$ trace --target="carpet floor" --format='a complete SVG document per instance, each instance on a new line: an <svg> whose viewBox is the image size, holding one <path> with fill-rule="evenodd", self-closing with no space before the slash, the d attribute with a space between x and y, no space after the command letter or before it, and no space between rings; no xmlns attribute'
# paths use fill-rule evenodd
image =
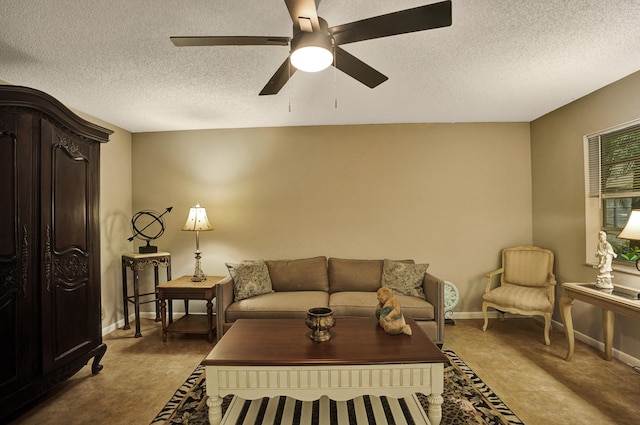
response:
<svg viewBox="0 0 640 425"><path fill-rule="evenodd" d="M444 350L450 362L445 368L445 376L441 425L519 425L524 424L508 407L453 351ZM206 404L206 384L204 367L198 366L151 423L151 425L208 425L208 408ZM388 420L376 421L366 420L370 424L382 425L386 424L413 423L409 415L405 421L392 418ZM299 414L298 420L289 423L302 425L320 423L317 415L312 415L310 420L301 419ZM233 396L226 396L223 402L223 415L232 403ZM426 396L417 393L418 400L425 411L427 405ZM263 424L263 414L250 420L250 424ZM285 425L279 421L268 421L274 425ZM257 404L266 404L268 400L256 400ZM327 422L333 424L339 422L334 419ZM370 404L368 397L362 404ZM328 418L336 418L330 414Z"/></svg>

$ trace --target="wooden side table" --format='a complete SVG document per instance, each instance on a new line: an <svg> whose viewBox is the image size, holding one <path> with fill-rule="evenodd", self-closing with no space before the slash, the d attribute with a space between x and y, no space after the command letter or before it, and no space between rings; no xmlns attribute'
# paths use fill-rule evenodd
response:
<svg viewBox="0 0 640 425"><path fill-rule="evenodd" d="M595 288L595 283L563 283L563 295L560 300L560 310L563 321L568 342L568 349L565 361L571 361L574 353L574 332L571 311L571 307L575 299L583 301L602 309L603 313L603 332L605 349L604 358L610 361L612 357L614 326L614 313L620 314L640 320L640 300L628 298L624 294L637 293L637 289L614 284L615 290L606 290Z"/></svg>
<svg viewBox="0 0 640 425"><path fill-rule="evenodd" d="M207 280L200 282L195 282L191 281L192 275L187 275L162 284L158 286L158 295L160 302L160 313L162 321L162 338L165 343L169 332L196 334L204 334L208 335L208 340L212 343L215 329L215 324L213 318L213 305L212 301L215 296L215 285L221 280L225 278L224 276L207 276ZM201 315L190 315L188 312L188 300L202 300L207 301L207 313L205 316ZM171 312L171 302L175 299L180 299L185 300L185 316L174 322ZM169 300L170 311L169 320L167 320L166 309L167 300Z"/></svg>
<svg viewBox="0 0 640 425"><path fill-rule="evenodd" d="M136 326L135 338L142 337L140 330L140 304L152 302L156 302L156 321L160 321L159 306L159 302L157 296L157 288L159 284L159 267L166 268L166 275L167 281L171 281L171 255L167 252L162 252L143 254L130 252L122 255L122 273L124 316L125 324L123 329L130 329L129 320L128 303L134 303ZM139 287L139 272L149 267L154 267L154 291L146 293L140 294ZM133 296L128 295L127 272L127 268L131 268L133 275ZM141 301L141 297L146 298ZM149 297L153 294L153 298Z"/></svg>

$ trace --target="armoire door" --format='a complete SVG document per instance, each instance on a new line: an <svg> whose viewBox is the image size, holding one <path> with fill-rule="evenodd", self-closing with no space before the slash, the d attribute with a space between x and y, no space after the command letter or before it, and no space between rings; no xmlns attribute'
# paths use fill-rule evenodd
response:
<svg viewBox="0 0 640 425"><path fill-rule="evenodd" d="M36 274L31 263L39 254L36 248L36 223L33 205L34 186L33 169L34 157L32 137L33 118L31 114L21 113L7 113L0 116L0 157L2 161L0 168L0 397L12 393L27 384L35 374L34 365L38 357L37 328L35 321L37 313L34 307Z"/></svg>
<svg viewBox="0 0 640 425"><path fill-rule="evenodd" d="M42 251L41 284L43 370L44 374L80 357L101 343L100 320L99 256L98 217L99 146L97 142L84 140L77 136L73 136L43 120L41 126L41 247Z"/></svg>

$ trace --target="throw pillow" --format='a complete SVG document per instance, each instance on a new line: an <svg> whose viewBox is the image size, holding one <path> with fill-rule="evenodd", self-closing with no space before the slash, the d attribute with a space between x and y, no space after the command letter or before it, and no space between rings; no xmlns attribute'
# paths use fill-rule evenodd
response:
<svg viewBox="0 0 640 425"><path fill-rule="evenodd" d="M248 298L272 292L272 284L266 264L262 261L244 261L239 264L229 263L225 263L233 280L234 291L235 297L235 301L239 301Z"/></svg>
<svg viewBox="0 0 640 425"><path fill-rule="evenodd" d="M413 264L385 259L383 264L382 287L387 287L402 295L407 295L417 297L426 300L422 285L429 264Z"/></svg>

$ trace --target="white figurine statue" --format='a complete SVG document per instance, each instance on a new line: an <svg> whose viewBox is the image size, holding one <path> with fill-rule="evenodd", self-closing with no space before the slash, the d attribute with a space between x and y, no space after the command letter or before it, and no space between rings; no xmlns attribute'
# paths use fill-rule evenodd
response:
<svg viewBox="0 0 640 425"><path fill-rule="evenodd" d="M599 269L595 286L598 288L607 289L613 289L614 287L612 281L613 276L611 275L613 259L617 257L617 255L614 251L611 245L606 239L607 235L604 231L599 231L599 242L596 255L599 259L599 263L592 267Z"/></svg>

